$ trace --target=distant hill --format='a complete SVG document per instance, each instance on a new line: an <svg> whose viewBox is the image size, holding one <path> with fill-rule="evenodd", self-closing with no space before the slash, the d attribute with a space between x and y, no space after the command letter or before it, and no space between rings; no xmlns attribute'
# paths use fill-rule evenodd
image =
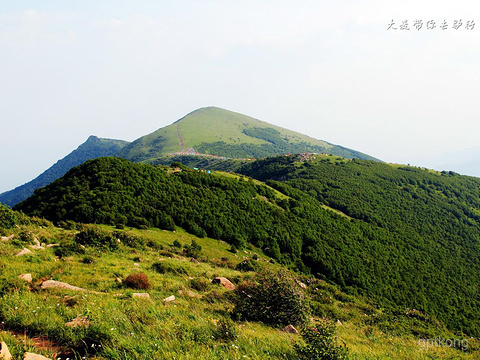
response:
<svg viewBox="0 0 480 360"><path fill-rule="evenodd" d="M255 119L251 117L216 107L205 107L194 111L172 124L155 131L134 141L119 152L117 156L136 162L154 162L168 154L203 154L231 158L259 158L284 154L309 152L333 154L347 158L356 158L368 160L378 160L370 156L357 151L323 141Z"/></svg>
<svg viewBox="0 0 480 360"><path fill-rule="evenodd" d="M55 221L72 220L84 223L123 224L140 228L152 226L169 230L179 226L198 236L224 240L240 249L252 243L280 262L293 268L339 284L348 293L371 297L382 306L402 313L419 310L431 319L439 319L452 330L474 336L480 336L480 242L480 179L447 172L438 172L406 166L323 155L291 155L247 162L237 170L244 175L179 169L137 164L116 157L91 160L69 171L64 177L41 189L15 208L28 214Z"/></svg>
<svg viewBox="0 0 480 360"><path fill-rule="evenodd" d="M194 111L177 121L152 133L139 138L131 143L119 140L102 139L92 136L76 150L59 161L32 181L0 195L0 203L12 206L29 197L37 189L64 175L68 170L90 159L106 156L116 156L135 162L155 164L168 164L179 159L188 166L203 166L207 163L211 169L233 170L239 165L242 158L260 158L279 155L310 152L331 154L344 157L379 161L373 157L354 150L320 140L258 120L248 116L215 107L205 107Z"/></svg>
<svg viewBox="0 0 480 360"><path fill-rule="evenodd" d="M128 142L120 140L107 139L99 138L95 136L90 136L87 141L78 147L78 148L62 159L58 161L52 166L37 177L31 181L12 190L0 194L0 203L7 205L11 207L20 202L26 199L33 194L35 190L49 184L53 181L63 176L67 171L73 167L81 164L87 160L105 156L110 156L116 153L125 146Z"/></svg>

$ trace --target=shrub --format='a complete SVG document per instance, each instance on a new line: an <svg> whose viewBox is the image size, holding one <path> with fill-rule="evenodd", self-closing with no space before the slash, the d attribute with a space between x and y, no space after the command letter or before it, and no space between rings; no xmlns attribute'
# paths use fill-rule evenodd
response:
<svg viewBox="0 0 480 360"><path fill-rule="evenodd" d="M57 257L62 258L70 256L74 254L83 254L85 253L85 249L79 244L75 242L66 240L64 240L60 242L60 246L56 248L54 252Z"/></svg>
<svg viewBox="0 0 480 360"><path fill-rule="evenodd" d="M173 246L177 248L181 248L182 246L182 245L178 240L174 240L173 245Z"/></svg>
<svg viewBox="0 0 480 360"><path fill-rule="evenodd" d="M208 279L201 277L197 277L199 278L195 278L190 281L190 287L195 290L205 292L203 291L207 291L211 286L211 282Z"/></svg>
<svg viewBox="0 0 480 360"><path fill-rule="evenodd" d="M336 346L336 326L334 322L327 320L323 320L314 327L305 328L300 332L305 343L304 345L295 344L294 348L299 360L346 360L348 357L348 349L344 346Z"/></svg>
<svg viewBox="0 0 480 360"><path fill-rule="evenodd" d="M80 244L87 246L91 246L102 249L107 250L113 251L118 249L118 242L116 238L110 233L92 227L88 227L76 235L75 240Z"/></svg>
<svg viewBox="0 0 480 360"><path fill-rule="evenodd" d="M85 264L90 264L94 263L94 258L91 256L86 256L82 259L82 263Z"/></svg>
<svg viewBox="0 0 480 360"><path fill-rule="evenodd" d="M257 263L254 260L250 259L244 259L242 262L238 263L236 267L235 268L236 270L244 272L253 271L257 271L259 267Z"/></svg>
<svg viewBox="0 0 480 360"><path fill-rule="evenodd" d="M184 250L183 252L185 256L190 257L197 258L201 256L202 254L201 249L202 251L202 247L194 240L192 240L191 245L184 245Z"/></svg>
<svg viewBox="0 0 480 360"><path fill-rule="evenodd" d="M216 330L214 335L217 340L225 341L227 342L235 340L238 336L238 334L235 323L230 319L226 318L223 318L218 321Z"/></svg>
<svg viewBox="0 0 480 360"><path fill-rule="evenodd" d="M144 238L136 236L134 234L123 232L114 232L113 235L118 239L125 245L133 248L142 249L145 247L146 242Z"/></svg>
<svg viewBox="0 0 480 360"><path fill-rule="evenodd" d="M246 282L240 284L234 292L234 315L241 319L259 321L272 325L300 325L306 322L308 315L308 308L305 300L303 291L290 273L284 270L277 272L265 270Z"/></svg>
<svg viewBox="0 0 480 360"><path fill-rule="evenodd" d="M133 273L135 274L131 274L125 278L124 283L128 288L137 289L142 289L146 290L151 288L151 285L147 275L143 273Z"/></svg>

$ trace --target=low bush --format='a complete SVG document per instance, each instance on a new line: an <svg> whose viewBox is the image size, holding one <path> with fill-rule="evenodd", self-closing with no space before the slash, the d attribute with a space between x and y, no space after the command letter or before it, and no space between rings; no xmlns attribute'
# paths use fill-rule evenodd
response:
<svg viewBox="0 0 480 360"><path fill-rule="evenodd" d="M305 323L309 314L303 291L290 273L286 271L273 272L268 270L264 270L249 280L240 284L234 292L234 316L246 320L261 321L267 324L274 325L300 325Z"/></svg>
<svg viewBox="0 0 480 360"><path fill-rule="evenodd" d="M294 345L294 349L297 355L297 359L302 360L344 360L348 359L348 350L346 346L338 346L336 336L336 326L334 322L327 320L323 320L314 327L310 327L304 328L301 332L302 338L305 344L301 345L297 343Z"/></svg>
<svg viewBox="0 0 480 360"><path fill-rule="evenodd" d="M225 318L223 318L218 321L214 337L218 340L228 342L233 341L237 339L238 335L237 329L235 324L231 319Z"/></svg>
<svg viewBox="0 0 480 360"><path fill-rule="evenodd" d="M210 280L207 279L202 277L198 277L193 279L190 281L190 287L195 290L205 292L203 291L207 291L211 286L212 285Z"/></svg>
<svg viewBox="0 0 480 360"><path fill-rule="evenodd" d="M126 287L134 289L139 289L146 290L151 288L151 285L149 279L147 275L143 273L133 273L135 274L131 274L125 278L124 283Z"/></svg>
<svg viewBox="0 0 480 360"><path fill-rule="evenodd" d="M202 247L194 240L192 240L191 245L184 245L184 249L183 252L185 256L190 257L197 258L201 256L202 254Z"/></svg>
<svg viewBox="0 0 480 360"><path fill-rule="evenodd" d="M258 271L260 267L259 268L259 264L254 260L250 259L245 259L239 263L235 268L236 270L244 272L253 271Z"/></svg>
<svg viewBox="0 0 480 360"><path fill-rule="evenodd" d="M110 233L103 231L93 227L85 227L81 232L76 235L75 240L80 244L86 246L90 246L109 251L114 251L118 249L118 242L115 236Z"/></svg>

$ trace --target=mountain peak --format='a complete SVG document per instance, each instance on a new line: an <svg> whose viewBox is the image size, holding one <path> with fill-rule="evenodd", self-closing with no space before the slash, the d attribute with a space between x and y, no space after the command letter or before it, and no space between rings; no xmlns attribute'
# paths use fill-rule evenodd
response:
<svg viewBox="0 0 480 360"><path fill-rule="evenodd" d="M172 124L140 138L121 150L118 156L134 161L153 162L170 154L191 154L233 158L260 158L270 156L309 152L316 153L327 153L349 158L377 160L371 156L304 135L233 111L213 106L209 106L194 110Z"/></svg>

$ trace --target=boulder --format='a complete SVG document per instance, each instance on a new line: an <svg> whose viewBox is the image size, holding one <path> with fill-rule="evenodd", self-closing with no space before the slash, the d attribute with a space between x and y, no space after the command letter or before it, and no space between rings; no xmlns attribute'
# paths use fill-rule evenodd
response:
<svg viewBox="0 0 480 360"><path fill-rule="evenodd" d="M287 325L283 330L284 332L293 333L295 334L299 332L298 331L293 325Z"/></svg>
<svg viewBox="0 0 480 360"><path fill-rule="evenodd" d="M223 277L217 277L212 280L213 285L214 284L219 284L225 288L231 290L235 290L236 288L236 286L229 280Z"/></svg>
<svg viewBox="0 0 480 360"><path fill-rule="evenodd" d="M48 358L41 355L36 354L28 352L26 352L23 360L52 360Z"/></svg>
<svg viewBox="0 0 480 360"><path fill-rule="evenodd" d="M4 236L0 237L0 240L3 241L7 241L11 240L16 236L13 234L9 236Z"/></svg>
<svg viewBox="0 0 480 360"><path fill-rule="evenodd" d="M135 298L150 299L150 295L147 293L134 293L133 292L132 297Z"/></svg>
<svg viewBox="0 0 480 360"><path fill-rule="evenodd" d="M57 288L61 289L77 291L86 291L88 290L82 288L71 285L67 283L62 282L53 280L48 280L41 283L41 289Z"/></svg>
<svg viewBox="0 0 480 360"><path fill-rule="evenodd" d="M12 359L12 355L10 353L6 343L3 340L0 344L0 359L3 360L10 360Z"/></svg>
<svg viewBox="0 0 480 360"><path fill-rule="evenodd" d="M29 273L25 273L27 274L22 274L17 277L29 283L32 283L32 275Z"/></svg>
<svg viewBox="0 0 480 360"><path fill-rule="evenodd" d="M15 256L21 256L29 254L32 254L32 251L26 248L23 248L23 249L16 253Z"/></svg>
<svg viewBox="0 0 480 360"><path fill-rule="evenodd" d="M176 296L172 295L168 297L164 299L163 300L164 305L165 303L169 303L175 301L175 297Z"/></svg>

